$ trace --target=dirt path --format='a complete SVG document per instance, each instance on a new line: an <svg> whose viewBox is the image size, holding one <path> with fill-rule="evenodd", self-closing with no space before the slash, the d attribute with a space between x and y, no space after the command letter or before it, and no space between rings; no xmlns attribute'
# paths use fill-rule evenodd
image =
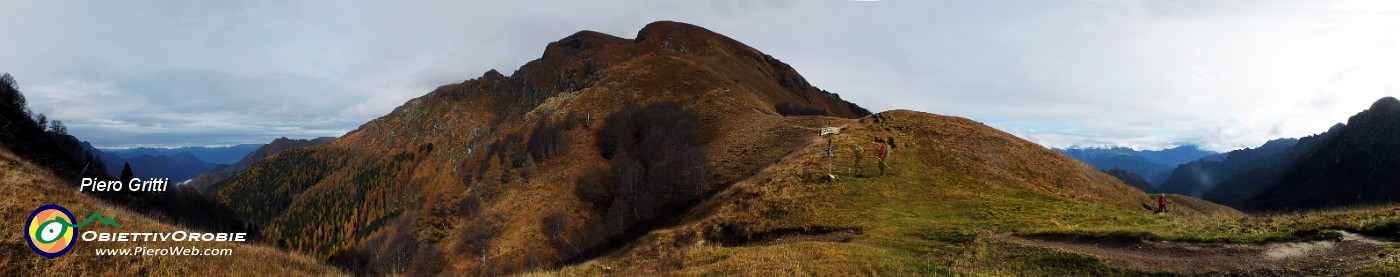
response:
<svg viewBox="0 0 1400 277"><path fill-rule="evenodd" d="M1258 244L1162 242L1145 241L1111 242L1076 239L1072 240L1022 237L1011 235L998 236L1008 240L1097 256L1113 266L1158 272L1168 272L1184 274L1229 273L1245 273L1265 275L1335 275L1353 271L1358 268L1379 262L1383 259L1375 253L1391 243L1348 232L1342 232L1343 238L1339 241L1285 242Z"/></svg>

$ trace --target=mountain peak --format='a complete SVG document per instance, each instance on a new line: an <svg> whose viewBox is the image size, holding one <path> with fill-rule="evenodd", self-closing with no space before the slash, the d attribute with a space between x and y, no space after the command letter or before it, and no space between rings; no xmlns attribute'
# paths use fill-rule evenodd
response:
<svg viewBox="0 0 1400 277"><path fill-rule="evenodd" d="M549 43L546 47L545 55L557 54L576 54L584 50L600 48L607 45L631 43L631 40L593 31L583 30L554 42Z"/></svg>
<svg viewBox="0 0 1400 277"><path fill-rule="evenodd" d="M695 42L721 42L717 45L743 45L736 41L717 33L699 26L673 21L657 21L647 25L639 31L635 39L627 39L599 32L586 30L580 31L554 42L548 43L544 57L559 56L575 56L590 50L601 49L609 45L640 44L644 42L656 43L658 40L660 48L676 50L694 47L700 47L707 45Z"/></svg>
<svg viewBox="0 0 1400 277"><path fill-rule="evenodd" d="M1336 123L1325 132L1332 133L1334 133L1339 131L1346 127L1346 124L1342 123Z"/></svg>
<svg viewBox="0 0 1400 277"><path fill-rule="evenodd" d="M1386 96L1378 100L1372 105L1370 109L1400 109L1400 100L1398 100L1394 97L1390 96Z"/></svg>
<svg viewBox="0 0 1400 277"><path fill-rule="evenodd" d="M483 78L487 80L499 80L507 78L504 75L498 71L494 69L489 70L483 74Z"/></svg>
<svg viewBox="0 0 1400 277"><path fill-rule="evenodd" d="M657 21L646 25L639 31L636 40L641 41L651 39L672 36L723 36L719 34L702 27L685 23L672 21Z"/></svg>
<svg viewBox="0 0 1400 277"><path fill-rule="evenodd" d="M685 53L701 53L711 49L743 55L748 55L760 57L765 56L757 50L724 35L702 27L681 22L667 21L657 21L644 26L638 33L635 39L636 44L648 44L658 46L659 49Z"/></svg>
<svg viewBox="0 0 1400 277"><path fill-rule="evenodd" d="M1349 118L1347 125L1362 128L1372 127L1385 128L1389 128L1400 122L1400 101L1393 97L1388 96L1380 99L1373 103L1368 109Z"/></svg>

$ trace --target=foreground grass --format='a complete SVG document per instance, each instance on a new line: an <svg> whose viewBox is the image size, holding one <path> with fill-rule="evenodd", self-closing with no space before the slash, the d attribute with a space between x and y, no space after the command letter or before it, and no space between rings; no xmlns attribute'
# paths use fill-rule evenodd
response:
<svg viewBox="0 0 1400 277"><path fill-rule="evenodd" d="M29 249L21 232L2 232L0 236L0 276L61 276L90 275L113 276L306 276L343 275L339 270L305 256L291 254L273 248L248 244L221 242L90 242L78 241L66 255L51 259L37 255ZM0 224L6 230L22 230L30 212L42 204L56 203L70 210L75 216L84 217L94 212L110 217L123 226L111 232L170 232L189 229L173 227L101 202L80 194L75 189L65 186L48 172L19 159L7 151L0 149ZM224 256L95 256L95 248L129 248L137 246L155 248L178 247L205 249L232 249L232 255ZM82 229L108 228L92 224Z"/></svg>
<svg viewBox="0 0 1400 277"><path fill-rule="evenodd" d="M1335 230L1347 231L1390 239L1394 239L1400 229L1400 204L1374 207L1357 208L1294 214L1261 215L1241 218L1213 217L1184 217L1160 216L1140 224L1093 226L1083 226L1076 228L1044 228L1025 230L1025 234L1058 236L1124 238L1170 241L1258 243L1277 241L1303 241L1341 238Z"/></svg>
<svg viewBox="0 0 1400 277"><path fill-rule="evenodd" d="M1048 228L1071 228L1102 225L1149 225L1161 218L1056 199L1007 186L983 184L951 174L905 175L920 168L909 168L893 172L888 177L870 178L843 176L840 183L802 183L788 189L776 201L784 203L768 213L778 216L744 224L755 228L746 232L761 234L767 231L790 229L857 229L862 231L847 242L805 242L755 246L724 246L702 243L684 246L672 251L661 249L641 255L626 256L583 264L558 272L565 275L582 274L647 274L659 272L674 272L682 275L805 276L857 276L880 275L911 276L981 275L1004 276L1062 276L1066 275L1143 276L1151 273L1113 268L1092 256L1057 251L1049 248L1023 245L990 238L999 233Z"/></svg>

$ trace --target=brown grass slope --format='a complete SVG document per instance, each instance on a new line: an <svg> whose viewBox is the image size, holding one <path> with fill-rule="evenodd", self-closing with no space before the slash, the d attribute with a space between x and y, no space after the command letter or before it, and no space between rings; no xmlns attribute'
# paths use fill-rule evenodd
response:
<svg viewBox="0 0 1400 277"><path fill-rule="evenodd" d="M190 229L173 227L128 210L95 200L64 184L48 170L34 165L5 149L0 149L0 202L0 222L7 231L0 240L0 275L19 276L101 275L108 276L181 276L256 275L260 276L281 275L343 275L339 270L304 256L292 254L270 247L238 243L202 242L78 242L66 255L52 259L30 252L22 233L27 215L40 205L54 203L64 206L80 218L94 212L113 218L123 228L109 230L113 232L170 232ZM232 249L232 256L95 256L95 248L129 248L137 246L152 248L179 247L206 249ZM82 229L108 228L93 224Z"/></svg>
<svg viewBox="0 0 1400 277"><path fill-rule="evenodd" d="M1155 204L1155 198L1077 160L972 120L897 109L858 120L839 120L846 125L837 141L836 155L824 158L825 140L808 133L809 144L785 159L766 168L764 174L756 175L721 194L729 197L717 197L706 202L699 211L729 209L735 207L752 207L756 205L733 203L754 200L740 195L745 190L760 187L764 190L781 190L804 183L819 183L826 163L834 163L835 173L855 175L855 153L849 145L863 145L861 176L848 176L860 181L884 182L916 177L954 175L974 184L968 187L940 188L955 194L991 194L1003 187L1011 187L1034 196L1095 205L1114 210L1135 213L1147 213L1140 205L1149 201ZM1169 200L1176 208L1173 213L1187 215L1216 214L1242 216L1239 212L1224 206L1189 197L1170 195ZM890 176L879 176L874 151L878 144L874 140L894 138L897 145L890 161ZM757 221L732 225L747 228L764 225ZM750 236L767 230L761 230L740 232ZM900 168L914 166L922 170L912 171ZM714 216L701 212L691 215Z"/></svg>
<svg viewBox="0 0 1400 277"><path fill-rule="evenodd" d="M931 115L912 111L894 111L881 114L892 128L924 139L934 147L935 155L940 157L940 164L947 164L950 170L974 176L982 176L989 180L1001 183L1020 184L1038 192L1085 202L1104 204L1118 208L1138 209L1138 199L1146 199L1145 194L1092 167L1039 145L1018 138L980 123L962 118Z"/></svg>

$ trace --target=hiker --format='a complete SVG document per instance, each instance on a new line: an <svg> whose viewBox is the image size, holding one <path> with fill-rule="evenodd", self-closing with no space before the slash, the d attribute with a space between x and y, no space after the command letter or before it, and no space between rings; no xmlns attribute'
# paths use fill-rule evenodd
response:
<svg viewBox="0 0 1400 277"><path fill-rule="evenodd" d="M888 166L886 160L888 153L888 146L881 138L875 138L878 144L877 153L877 158L878 164L880 171L880 175L883 176Z"/></svg>
<svg viewBox="0 0 1400 277"><path fill-rule="evenodd" d="M863 177L863 170L860 163L864 152L863 148L857 144L852 143L850 146L854 155L854 164L853 162L854 172L857 177Z"/></svg>
<svg viewBox="0 0 1400 277"><path fill-rule="evenodd" d="M1157 210L1156 213L1163 213L1167 211L1166 209L1166 205L1167 201L1165 197L1165 194L1161 194L1158 199L1158 203L1159 205Z"/></svg>
<svg viewBox="0 0 1400 277"><path fill-rule="evenodd" d="M832 170L831 157L834 156L833 141L833 136L827 136L827 146L825 150L825 156L827 172L827 177L832 180L836 180L836 176L833 174Z"/></svg>
<svg viewBox="0 0 1400 277"><path fill-rule="evenodd" d="M834 155L833 142L833 138L829 136L827 138L827 146L825 150L826 155L828 156L832 156Z"/></svg>
<svg viewBox="0 0 1400 277"><path fill-rule="evenodd" d="M897 147L893 136L889 136L884 143L888 146L884 154L884 160L888 161L892 161L894 153L894 151Z"/></svg>

